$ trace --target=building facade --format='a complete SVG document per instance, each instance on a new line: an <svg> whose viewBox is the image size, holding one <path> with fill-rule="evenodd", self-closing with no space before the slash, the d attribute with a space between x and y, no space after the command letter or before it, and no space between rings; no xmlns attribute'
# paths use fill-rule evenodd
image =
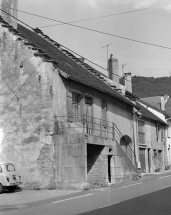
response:
<svg viewBox="0 0 171 215"><path fill-rule="evenodd" d="M167 143L166 138L166 131L168 126L166 121L165 121L163 117L163 120L149 110L147 106L145 106L143 102L142 103L138 103L138 106L141 107L141 111L143 115L139 120L138 118L138 125L139 147L139 160L141 163L141 172L144 173L150 173L162 170L165 168L167 155L166 154L166 147Z"/></svg>
<svg viewBox="0 0 171 215"><path fill-rule="evenodd" d="M1 74L0 85L1 89L0 96L1 103L0 108L0 160L4 162L8 161L15 163L23 180L23 186L35 189L40 188L69 187L85 188L91 185L104 185L115 184L127 180L131 180L137 178L136 152L137 144L136 115L137 105L125 96L123 88L121 89L117 78L110 79L87 64L63 47L58 43L54 41L38 29L29 29L19 24L8 14L2 13L0 19L0 37L1 65L0 70ZM10 0L7 5L5 0L1 0L1 8L6 9L12 8L17 9L17 0ZM117 60L111 57L111 72L118 76ZM16 12L12 15L17 16Z"/></svg>

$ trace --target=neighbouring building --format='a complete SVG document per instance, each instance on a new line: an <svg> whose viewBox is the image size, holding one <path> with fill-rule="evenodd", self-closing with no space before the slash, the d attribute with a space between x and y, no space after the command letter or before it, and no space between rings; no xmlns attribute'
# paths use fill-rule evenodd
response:
<svg viewBox="0 0 171 215"><path fill-rule="evenodd" d="M169 117L170 116L159 109L141 100L137 100L137 105L139 106L141 113L142 111L142 116L138 121L138 125L139 147L139 159L141 163L141 172L144 173L148 173L163 170L167 164L167 140L166 131L168 127L167 119L166 121L165 117Z"/></svg>
<svg viewBox="0 0 171 215"><path fill-rule="evenodd" d="M168 100L168 96L162 96L160 99L161 103L155 106L156 98L151 99L151 97L147 98L139 99L132 91L131 78L131 73L126 73L121 80L122 84L124 84L126 88L126 94L130 99L136 103L140 110L140 113L136 115L140 117L137 118L138 146L137 153L137 163L141 164L139 165L141 173L151 173L157 171L163 170L167 165L170 160L170 120L171 115L165 111L165 105ZM147 99L150 103L145 102ZM161 111L160 107L163 107Z"/></svg>
<svg viewBox="0 0 171 215"><path fill-rule="evenodd" d="M93 68L60 44L54 41L46 35L39 29L29 29L18 23L15 18L3 12L0 18L0 72L1 76L0 83L0 160L14 162L23 178L23 185L34 189L39 188L68 187L84 188L90 185L104 185L115 184L127 180L131 180L137 177L137 161L136 154L138 150L137 121L139 107L125 94L125 88L119 84L118 74L118 61L111 56L109 60L109 78ZM17 18L17 0L0 0L1 8ZM14 7L14 11L10 9Z"/></svg>
<svg viewBox="0 0 171 215"><path fill-rule="evenodd" d="M160 95L162 96L158 96L152 97L142 98L142 100L148 104L150 104L157 108L161 110L163 114L164 115L167 122L168 126L165 132L166 132L166 141L167 159L167 164L170 165L171 165L171 133L171 100L168 95Z"/></svg>

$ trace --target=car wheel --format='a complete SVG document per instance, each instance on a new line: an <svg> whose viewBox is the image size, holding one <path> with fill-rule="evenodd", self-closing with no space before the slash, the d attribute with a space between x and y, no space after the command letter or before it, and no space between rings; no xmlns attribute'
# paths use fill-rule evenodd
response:
<svg viewBox="0 0 171 215"><path fill-rule="evenodd" d="M16 190L16 186L9 186L11 187L7 187L8 191L10 192L14 192Z"/></svg>
<svg viewBox="0 0 171 215"><path fill-rule="evenodd" d="M0 185L0 193L1 195L3 191L3 187L1 183Z"/></svg>

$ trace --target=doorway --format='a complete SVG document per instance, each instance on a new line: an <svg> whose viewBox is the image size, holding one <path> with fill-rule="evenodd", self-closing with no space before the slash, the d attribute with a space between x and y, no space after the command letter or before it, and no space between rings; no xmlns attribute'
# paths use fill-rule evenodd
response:
<svg viewBox="0 0 171 215"><path fill-rule="evenodd" d="M139 157L141 164L141 173L145 173L146 172L145 161L145 149L143 148L139 148Z"/></svg>
<svg viewBox="0 0 171 215"><path fill-rule="evenodd" d="M150 154L150 149L148 149L148 169L150 174L151 169L151 165Z"/></svg>
<svg viewBox="0 0 171 215"><path fill-rule="evenodd" d="M111 171L111 161L112 155L108 155L108 180L110 184L111 182L111 174L112 176Z"/></svg>

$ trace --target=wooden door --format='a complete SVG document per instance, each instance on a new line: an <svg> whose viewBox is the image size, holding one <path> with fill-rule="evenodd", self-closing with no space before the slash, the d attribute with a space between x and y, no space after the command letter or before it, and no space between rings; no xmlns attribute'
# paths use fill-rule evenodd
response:
<svg viewBox="0 0 171 215"><path fill-rule="evenodd" d="M141 173L145 173L146 172L146 168L145 165L146 167L145 162L145 149L144 148L140 148L139 151L139 157L141 164Z"/></svg>

